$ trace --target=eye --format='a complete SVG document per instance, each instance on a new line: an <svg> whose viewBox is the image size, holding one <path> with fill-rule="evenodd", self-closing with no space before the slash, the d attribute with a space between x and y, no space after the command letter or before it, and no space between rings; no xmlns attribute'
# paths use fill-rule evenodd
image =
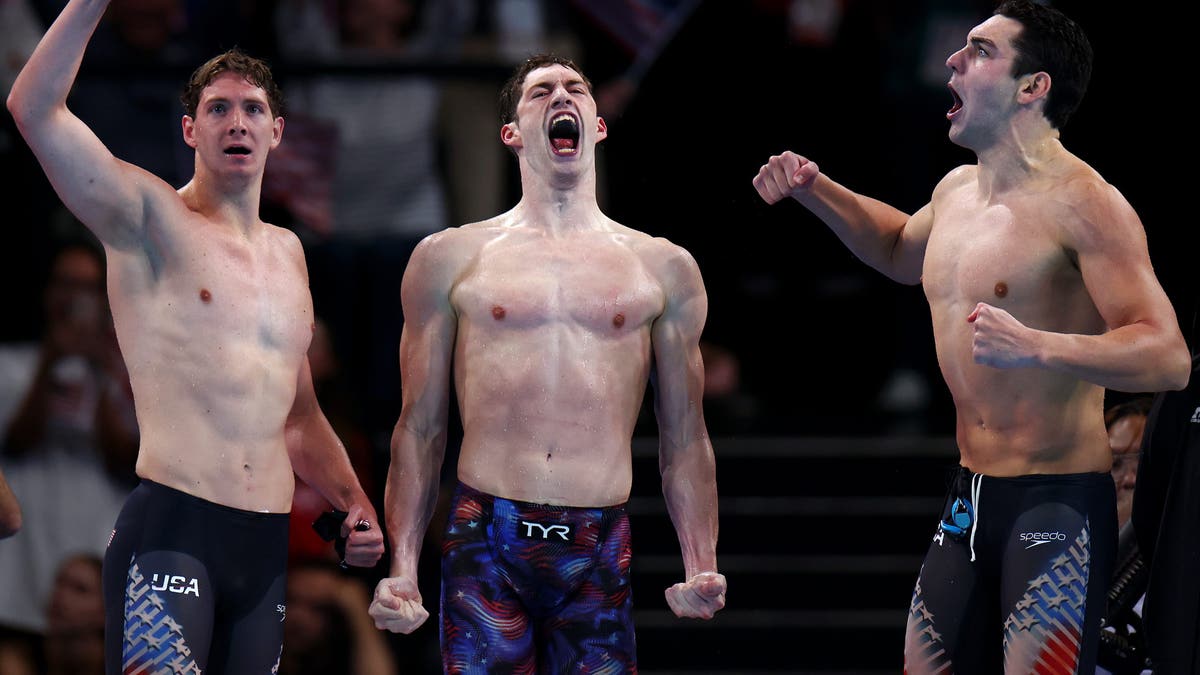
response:
<svg viewBox="0 0 1200 675"><path fill-rule="evenodd" d="M531 95L531 98L539 98L544 97L548 93L544 90L538 90Z"/></svg>
<svg viewBox="0 0 1200 675"><path fill-rule="evenodd" d="M224 104L220 103L215 103L210 106L210 112L217 114L223 113L225 110Z"/></svg>
<svg viewBox="0 0 1200 675"><path fill-rule="evenodd" d="M984 57L988 56L988 53L985 48L981 47L980 46L977 50L977 54L980 56Z"/></svg>
<svg viewBox="0 0 1200 675"><path fill-rule="evenodd" d="M247 106L247 110L252 113L261 113L263 110L261 105L255 104L250 104Z"/></svg>

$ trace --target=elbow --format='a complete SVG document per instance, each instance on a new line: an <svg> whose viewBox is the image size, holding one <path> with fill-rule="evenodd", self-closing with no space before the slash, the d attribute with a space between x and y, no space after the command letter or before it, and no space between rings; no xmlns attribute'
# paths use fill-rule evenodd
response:
<svg viewBox="0 0 1200 675"><path fill-rule="evenodd" d="M1166 390L1177 391L1184 389L1188 386L1192 372L1192 360L1185 344L1172 351L1171 364L1168 375Z"/></svg>

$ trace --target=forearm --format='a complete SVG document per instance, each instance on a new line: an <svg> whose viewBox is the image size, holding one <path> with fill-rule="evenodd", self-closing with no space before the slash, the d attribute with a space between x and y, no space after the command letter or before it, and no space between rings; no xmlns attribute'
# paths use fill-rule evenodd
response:
<svg viewBox="0 0 1200 675"><path fill-rule="evenodd" d="M701 572L717 571L716 550L718 531L718 502L716 482L715 461L710 443L705 438L693 441L688 447L673 451L660 449L661 457L670 458L662 463L661 470L663 491L669 513L679 539L685 570L685 579Z"/></svg>
<svg viewBox="0 0 1200 675"><path fill-rule="evenodd" d="M337 510L348 511L353 504L368 501L342 443L323 416L314 416L303 423L289 428L287 445L293 470L299 477L316 490Z"/></svg>
<svg viewBox="0 0 1200 675"><path fill-rule="evenodd" d="M108 0L72 0L63 10L44 36L15 81L8 98L8 107L20 125L33 124L45 119L54 108L65 107L66 100L77 75L86 46L108 5Z"/></svg>
<svg viewBox="0 0 1200 675"><path fill-rule="evenodd" d="M392 440L392 455L385 491L385 507L387 515L388 533L392 546L391 576L403 576L415 579L423 539L436 506L446 439L445 431L423 433L407 428L403 417L394 432Z"/></svg>
<svg viewBox="0 0 1200 675"><path fill-rule="evenodd" d="M1145 323L1135 323L1098 335L1080 335L1033 331L1036 358L1043 367L1070 375L1106 388L1127 392L1152 392L1183 389L1187 384L1191 369L1191 361L1187 346L1178 331Z"/></svg>
<svg viewBox="0 0 1200 675"><path fill-rule="evenodd" d="M909 215L885 203L856 193L834 181L823 174L818 174L811 189L795 195L796 200L821 219L858 258L873 268L890 277L894 277L892 266L893 254Z"/></svg>

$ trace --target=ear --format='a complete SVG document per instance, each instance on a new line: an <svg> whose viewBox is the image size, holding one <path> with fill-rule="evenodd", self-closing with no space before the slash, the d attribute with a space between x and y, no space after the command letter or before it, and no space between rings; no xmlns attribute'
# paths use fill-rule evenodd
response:
<svg viewBox="0 0 1200 675"><path fill-rule="evenodd" d="M1049 74L1044 71L1022 76L1018 91L1018 103L1025 105L1046 97L1051 87L1051 78Z"/></svg>
<svg viewBox="0 0 1200 675"><path fill-rule="evenodd" d="M606 123L603 118L598 116L597 119L597 142L604 140L607 136L607 128Z"/></svg>
<svg viewBox="0 0 1200 675"><path fill-rule="evenodd" d="M273 124L273 135L270 147L272 149L276 148L282 140L282 135L285 124L284 122L284 118L280 117L275 117Z"/></svg>
<svg viewBox="0 0 1200 675"><path fill-rule="evenodd" d="M523 147L523 143L517 123L514 121L503 125L500 131L501 140L503 144L511 148L519 148Z"/></svg>
<svg viewBox="0 0 1200 675"><path fill-rule="evenodd" d="M198 146L194 135L194 128L195 120L191 116L183 115L181 121L182 133L184 142L191 148L194 149Z"/></svg>

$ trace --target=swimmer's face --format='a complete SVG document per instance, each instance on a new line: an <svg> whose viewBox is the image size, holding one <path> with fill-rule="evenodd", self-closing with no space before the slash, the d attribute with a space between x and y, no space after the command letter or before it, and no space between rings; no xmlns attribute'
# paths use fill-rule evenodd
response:
<svg viewBox="0 0 1200 675"><path fill-rule="evenodd" d="M590 165L595 144L607 137L605 121L597 115L595 101L587 84L579 73L563 65L554 64L530 71L524 81L515 119L502 127L501 136L505 144L532 163L547 161L559 166L576 165Z"/></svg>
<svg viewBox="0 0 1200 675"><path fill-rule="evenodd" d="M1020 22L1004 16L994 16L969 31L966 45L948 57L946 64L952 71L949 83L953 103L946 116L950 122L949 136L953 142L971 149L985 147L1003 131L1005 121L1018 109L1019 92L1024 78L1015 78L1011 75L1017 54L1012 42L1019 34L1022 28Z"/></svg>
<svg viewBox="0 0 1200 675"><path fill-rule="evenodd" d="M197 169L202 163L209 171L219 174L261 175L269 151L277 146L282 138L283 118L274 116L269 106L267 94L262 88L252 84L237 73L225 72L216 77L201 93L195 117L183 116L184 141L197 152Z"/></svg>

